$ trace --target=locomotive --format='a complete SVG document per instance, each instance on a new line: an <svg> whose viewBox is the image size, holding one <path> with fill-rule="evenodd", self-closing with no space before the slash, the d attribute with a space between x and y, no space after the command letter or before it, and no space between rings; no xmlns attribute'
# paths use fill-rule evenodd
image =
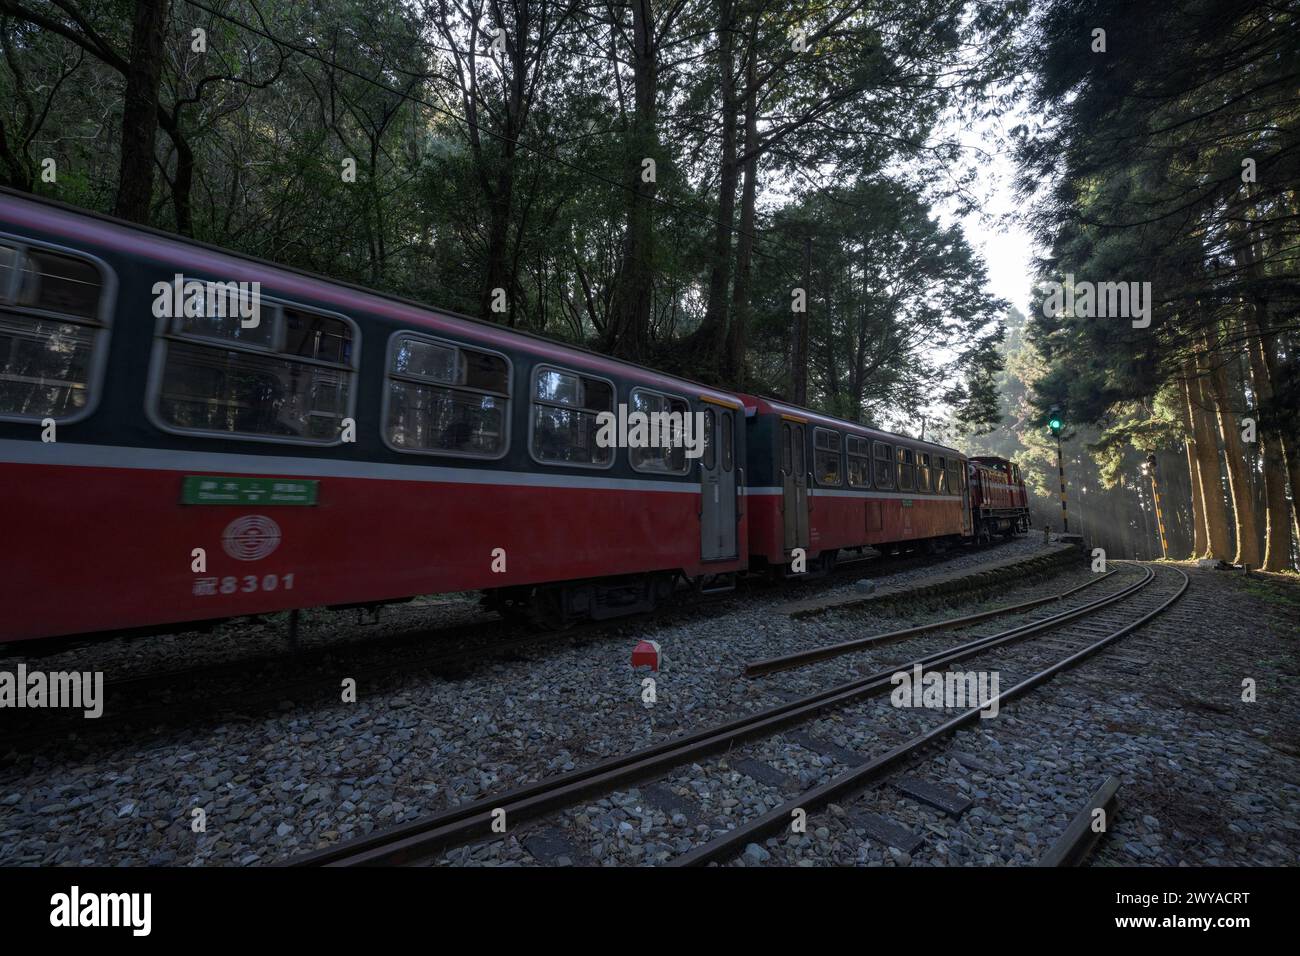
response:
<svg viewBox="0 0 1300 956"><path fill-rule="evenodd" d="M760 397L728 392L589 351L9 190L0 190L0 490L6 535L0 566L0 640L178 629L245 616L312 607L375 606L432 593L483 591L487 606L549 626L652 609L672 596L682 580L703 591L732 587L740 573L787 567L801 553L810 572L828 569L842 549L937 548L1028 529L1027 499L1017 467ZM695 458L681 444L618 448L597 440L600 421L625 407L648 415L700 417L704 439ZM207 308L205 289L257 294L257 309Z"/></svg>

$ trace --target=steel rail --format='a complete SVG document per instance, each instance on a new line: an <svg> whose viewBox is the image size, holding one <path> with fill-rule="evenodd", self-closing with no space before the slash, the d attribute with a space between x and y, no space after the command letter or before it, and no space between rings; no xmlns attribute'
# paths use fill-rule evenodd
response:
<svg viewBox="0 0 1300 956"><path fill-rule="evenodd" d="M1042 867L1080 866L1105 831L1094 831L1092 825L1094 812L1099 809L1108 815L1114 807L1120 779L1111 775L1090 797L1087 803L1076 815L1058 839L1035 865Z"/></svg>
<svg viewBox="0 0 1300 956"><path fill-rule="evenodd" d="M1173 568L1182 578L1182 584L1174 594L1148 613L995 696L981 705L967 710L937 727L905 742L884 754L749 821L670 861L669 866L700 865L737 855L740 847L788 826L795 810L808 811L860 790L867 783L925 746L977 719L980 713L994 703L1000 706L1024 694L1136 629L1163 612L1184 594L1189 584L1188 576L1181 569Z"/></svg>
<svg viewBox="0 0 1300 956"><path fill-rule="evenodd" d="M859 649L932 631L962 627L979 621L1014 613L1064 599L1115 574L1117 570L1111 570L1083 584L1060 593L1018 604L996 608L990 610L834 644L824 645L808 650L762 660L746 665L742 676L753 677L793 668L843 655Z"/></svg>
<svg viewBox="0 0 1300 956"><path fill-rule="evenodd" d="M1145 588L1156 576L1148 566L1142 578L1118 592L1041 620L929 654L873 674L719 725L637 751L613 757L497 795L490 795L404 825L310 852L285 862L291 866L352 865L381 865L404 862L490 834L494 811L505 810L507 822L526 819L569 805L590 794L607 791L622 783L636 780L707 754L724 750L741 741L770 734L787 725L801 722L824 710L849 703L887 689L898 671L943 666L993 647L1048 630L1122 600Z"/></svg>

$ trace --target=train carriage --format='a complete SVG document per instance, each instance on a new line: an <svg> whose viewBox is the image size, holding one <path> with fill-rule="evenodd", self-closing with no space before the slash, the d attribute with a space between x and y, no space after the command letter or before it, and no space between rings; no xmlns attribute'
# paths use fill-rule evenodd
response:
<svg viewBox="0 0 1300 956"><path fill-rule="evenodd" d="M427 593L484 590L493 606L553 623L649 608L666 596L679 576L699 581L732 575L747 565L746 520L738 500L746 452L741 403L735 396L597 354L7 191L0 193L0 499L4 504L5 544L0 562L0 640L141 629L306 607L375 604ZM598 415L622 405L649 412L700 414L708 439L698 460L681 447L609 448L596 441ZM203 299L261 284L256 326Z"/></svg>
<svg viewBox="0 0 1300 956"><path fill-rule="evenodd" d="M1008 537L1018 532L1029 531L1030 525L1027 491L1018 465L1004 458L996 456L971 456L968 464L971 506L974 525L974 534L977 540L986 541L994 534L1001 534Z"/></svg>
<svg viewBox="0 0 1300 956"><path fill-rule="evenodd" d="M804 548L811 569L830 567L840 549L923 547L1028 528L1027 503L1017 467L1002 459L966 459L960 452L757 397L732 394L586 350L0 189L0 493L7 533L0 568L0 640L154 630L307 607L373 606L435 592L483 591L486 606L548 626L654 608L684 579L701 589L726 586L751 567L787 570L795 548ZM599 423L632 413L700 423L702 444L606 442Z"/></svg>
<svg viewBox="0 0 1300 956"><path fill-rule="evenodd" d="M964 456L954 449L885 432L772 400L745 395L749 488L747 492L751 562L775 567L788 566L794 548L804 549L810 567L830 568L839 550L871 547L885 550L920 541L925 547L956 542L972 534L971 514L966 494L967 475Z"/></svg>

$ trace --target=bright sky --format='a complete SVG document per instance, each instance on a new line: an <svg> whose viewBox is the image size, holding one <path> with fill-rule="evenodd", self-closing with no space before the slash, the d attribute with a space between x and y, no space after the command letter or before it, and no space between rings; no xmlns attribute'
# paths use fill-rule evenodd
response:
<svg viewBox="0 0 1300 956"><path fill-rule="evenodd" d="M956 202L937 203L935 214L946 227L958 221L968 242L986 264L988 277L985 289L988 295L1002 298L1028 316L1032 306L1032 264L1035 246L1018 213L1020 204L1013 190L1015 164L1007 146L1006 128L1022 120L1013 112L969 130L965 129L955 116L940 124L933 136L934 141L954 141L966 146L964 162L974 168L976 180L970 193L978 208L977 212L959 217ZM916 436L920 433L920 422L893 419L886 415L883 424ZM930 424L947 417L951 410L945 403L934 402L923 411ZM926 436L957 440L940 428L939 434Z"/></svg>
<svg viewBox="0 0 1300 956"><path fill-rule="evenodd" d="M1027 316L1031 310L1033 245L1029 234L1019 223L1011 222L999 226L981 220L981 216L973 215L962 219L962 225L968 241L983 258L988 268L988 290L993 294L1005 299ZM1009 195L998 195L993 210L998 215L1010 213L1013 208Z"/></svg>
<svg viewBox="0 0 1300 956"><path fill-rule="evenodd" d="M1012 188L1015 167L1013 158L1008 152L1003 131L1009 123L1020 122L1019 117L1010 114L971 130L960 129L955 122L940 130L938 135L952 138L968 147L967 154L972 158L977 177L975 192L982 212L962 217L960 221L968 241L986 262L989 276L988 291L1005 299L1025 314L1031 311L1033 242L1018 213L1020 204ZM939 213L946 223L952 220L952 207Z"/></svg>

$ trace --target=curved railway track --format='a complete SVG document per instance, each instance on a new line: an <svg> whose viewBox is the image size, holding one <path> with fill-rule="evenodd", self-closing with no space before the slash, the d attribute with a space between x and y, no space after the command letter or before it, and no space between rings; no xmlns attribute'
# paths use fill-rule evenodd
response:
<svg viewBox="0 0 1300 956"><path fill-rule="evenodd" d="M750 715L447 810L416 821L325 848L289 861L291 865L318 866L388 865L424 862L452 847L494 839L491 826L502 810L510 826L556 812L592 795L610 793L622 785L666 776L682 764L727 751L748 741L770 737L795 724L806 722L829 710L849 707L890 690L892 675L919 667L926 673L1052 632L1054 648L1045 644L1000 669L1014 672L1017 682L994 699L999 703L1017 698L1153 619L1180 598L1188 586L1187 576L1178 570L1140 566L1139 579L1115 591L1036 620L901 661L894 666ZM978 718L979 708L973 708L916 735L829 782L784 801L773 810L724 830L714 830L706 841L668 861L675 866L727 860L749 842L787 826L795 809L812 810L839 796L857 791L939 738ZM1064 598L1083 590L1077 588L1056 597Z"/></svg>

